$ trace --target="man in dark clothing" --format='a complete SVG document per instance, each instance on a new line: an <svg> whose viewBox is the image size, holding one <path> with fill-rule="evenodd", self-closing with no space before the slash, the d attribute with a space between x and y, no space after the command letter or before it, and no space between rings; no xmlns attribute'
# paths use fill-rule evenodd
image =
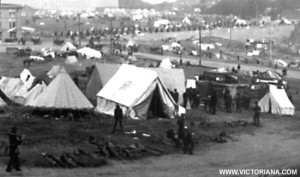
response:
<svg viewBox="0 0 300 177"><path fill-rule="evenodd" d="M116 129L117 123L119 123L121 130L123 133L123 128L122 124L123 114L122 110L118 104L117 104L115 109L114 112L114 117L115 121L112 133L114 133Z"/></svg>
<svg viewBox="0 0 300 177"><path fill-rule="evenodd" d="M212 93L210 99L210 110L211 114L216 114L216 110L217 100L217 95L215 90L212 90Z"/></svg>
<svg viewBox="0 0 300 177"><path fill-rule="evenodd" d="M173 96L175 102L178 103L179 97L179 92L178 94L177 89L174 89Z"/></svg>
<svg viewBox="0 0 300 177"><path fill-rule="evenodd" d="M238 72L241 68L240 64L238 64L237 68Z"/></svg>
<svg viewBox="0 0 300 177"><path fill-rule="evenodd" d="M240 93L237 93L236 102L236 112L242 113L241 112L241 98Z"/></svg>
<svg viewBox="0 0 300 177"><path fill-rule="evenodd" d="M187 92L184 92L183 95L183 104L184 108L186 108L188 99L187 94Z"/></svg>
<svg viewBox="0 0 300 177"><path fill-rule="evenodd" d="M180 142L184 143L185 141L184 122L185 116L186 115L182 114L177 121L178 130L177 131L177 136L178 136L177 138L176 147L179 147L180 146Z"/></svg>
<svg viewBox="0 0 300 177"><path fill-rule="evenodd" d="M285 76L287 75L287 68L283 68L282 71L282 75Z"/></svg>
<svg viewBox="0 0 300 177"><path fill-rule="evenodd" d="M229 92L226 92L225 95L225 101L226 111L227 113L231 113L231 110L232 98Z"/></svg>
<svg viewBox="0 0 300 177"><path fill-rule="evenodd" d="M9 153L10 159L7 166L6 170L7 172L11 172L13 166L16 170L17 171L21 171L20 167L19 156L18 146L21 144L24 137L21 137L17 135L17 129L16 127L12 127L11 130L11 132L6 134L9 136Z"/></svg>
<svg viewBox="0 0 300 177"><path fill-rule="evenodd" d="M195 126L194 122L191 122L190 125L190 127L185 129L185 139L184 144L183 153L193 154L194 144L193 135L194 137L194 126Z"/></svg>
<svg viewBox="0 0 300 177"><path fill-rule="evenodd" d="M258 127L259 127L259 120L261 108L260 107L258 104L258 102L255 102L255 105L253 109L254 111L254 125Z"/></svg>

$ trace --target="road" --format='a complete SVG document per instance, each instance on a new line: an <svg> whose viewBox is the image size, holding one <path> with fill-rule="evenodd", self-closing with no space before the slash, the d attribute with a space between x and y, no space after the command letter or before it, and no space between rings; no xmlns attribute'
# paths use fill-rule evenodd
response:
<svg viewBox="0 0 300 177"><path fill-rule="evenodd" d="M208 60L206 59L201 61L201 64L204 66L220 68L223 67L229 67L230 69L233 67L237 68L237 63L229 63L225 61L220 60L218 61L212 60ZM158 55L145 53L135 53L135 56L139 56L145 58L147 58L153 60L160 61L166 58L168 58L172 61L174 60L179 62L180 58L177 56ZM247 71L254 71L258 70L262 71L269 70L274 70L274 68L272 68L261 66L249 65L245 64L241 64L241 69ZM300 71L294 70L288 70L288 75L286 76L287 78L296 79L300 79ZM188 61L193 65L199 65L199 59L194 58L185 56L185 57L182 58L183 63L187 62ZM281 70L278 69L277 72L281 73Z"/></svg>

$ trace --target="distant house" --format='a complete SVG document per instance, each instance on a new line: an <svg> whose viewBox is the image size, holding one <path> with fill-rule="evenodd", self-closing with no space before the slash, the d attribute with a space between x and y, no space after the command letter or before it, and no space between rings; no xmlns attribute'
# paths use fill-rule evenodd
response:
<svg viewBox="0 0 300 177"><path fill-rule="evenodd" d="M6 4L2 3L0 7L1 12L0 21L0 40L2 41L6 39L16 39L18 35L18 31L15 30L11 30L11 29L20 27L21 26L20 22L19 18L20 20L22 6L13 4Z"/></svg>
<svg viewBox="0 0 300 177"><path fill-rule="evenodd" d="M260 24L270 24L271 22L271 16L261 16L260 20L259 21Z"/></svg>
<svg viewBox="0 0 300 177"><path fill-rule="evenodd" d="M280 16L282 17L280 18L286 19L290 21L294 24L295 24L299 23L300 15L300 11L294 10L286 10L282 12Z"/></svg>

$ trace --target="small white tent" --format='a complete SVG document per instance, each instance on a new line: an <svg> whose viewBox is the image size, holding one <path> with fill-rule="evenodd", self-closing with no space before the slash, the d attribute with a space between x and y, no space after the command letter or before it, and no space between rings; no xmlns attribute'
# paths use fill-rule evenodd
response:
<svg viewBox="0 0 300 177"><path fill-rule="evenodd" d="M97 95L97 104L96 111L110 115L113 115L116 104L119 104L121 107L125 116L135 119L145 119L155 117L163 117L174 118L176 110L176 105L168 92L160 80L157 73L154 71L136 67L135 66L123 64L117 72L111 79Z"/></svg>
<svg viewBox="0 0 300 177"><path fill-rule="evenodd" d="M66 59L65 63L69 65L71 65L77 63L78 60L77 60L76 56L68 56Z"/></svg>
<svg viewBox="0 0 300 177"><path fill-rule="evenodd" d="M50 78L54 78L55 77L60 73L66 73L67 72L65 68L63 66L57 65L56 65L52 66L52 67L47 73L47 74Z"/></svg>
<svg viewBox="0 0 300 177"><path fill-rule="evenodd" d="M277 86L273 85L270 85L269 87L269 91L258 103L261 108L261 112L267 112L265 113L271 112L272 114L283 115L288 115L293 116L295 111L295 107L294 106L290 101L284 89L278 89Z"/></svg>
<svg viewBox="0 0 300 177"><path fill-rule="evenodd" d="M62 52L73 51L77 50L77 48L70 42L66 42L61 49Z"/></svg>
<svg viewBox="0 0 300 177"><path fill-rule="evenodd" d="M172 69L173 68L173 64L171 62L169 58L165 58L167 59L163 59L160 64L159 67L160 68L168 69Z"/></svg>
<svg viewBox="0 0 300 177"><path fill-rule="evenodd" d="M20 78L28 90L30 88L35 79L35 78L28 69L25 68L21 73L20 76Z"/></svg>
<svg viewBox="0 0 300 177"><path fill-rule="evenodd" d="M0 80L0 88L5 95L6 93L6 96L12 100L13 100L13 99L16 94L24 85L21 79L20 78L16 78L2 77Z"/></svg>

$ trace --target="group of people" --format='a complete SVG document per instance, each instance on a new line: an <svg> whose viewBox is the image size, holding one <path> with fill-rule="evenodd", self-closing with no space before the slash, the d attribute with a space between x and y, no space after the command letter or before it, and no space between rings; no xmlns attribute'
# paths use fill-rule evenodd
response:
<svg viewBox="0 0 300 177"><path fill-rule="evenodd" d="M183 93L183 104L184 108L187 108L187 104L190 103L191 108L198 108L199 102L200 104L199 99L200 99L196 89L192 88L188 88L187 87L186 92Z"/></svg>
<svg viewBox="0 0 300 177"><path fill-rule="evenodd" d="M237 93L235 98L234 100L232 96L230 93L229 89L226 88L224 91L223 95L225 112L230 113L233 111L232 108L235 104L237 114L238 113L241 113L242 107L243 105L245 108L249 108L245 105L247 104L250 104L250 97L248 96L244 96L243 99L240 93ZM216 90L212 89L209 94L203 101L204 101L205 111L207 111L212 114L216 114L216 110L218 103L218 98Z"/></svg>

